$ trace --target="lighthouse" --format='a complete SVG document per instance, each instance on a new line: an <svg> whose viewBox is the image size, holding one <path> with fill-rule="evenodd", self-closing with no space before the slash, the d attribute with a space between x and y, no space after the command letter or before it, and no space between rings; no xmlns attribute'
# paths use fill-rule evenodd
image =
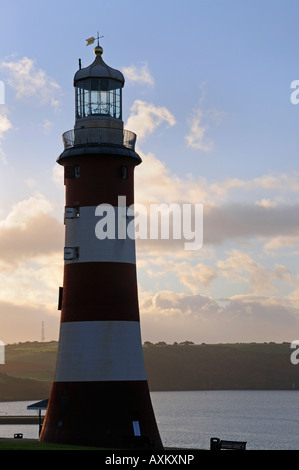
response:
<svg viewBox="0 0 299 470"><path fill-rule="evenodd" d="M135 447L157 449L163 448L152 405L144 363L141 337L134 237L123 236L131 220L125 209L134 203L134 168L142 162L135 150L136 135L132 132L125 130L122 119L122 93L124 78L121 72L108 66L103 59L103 49L99 44L94 48L95 58L90 66L82 68L79 60L79 68L74 77L75 99L75 123L73 129L63 134L64 150L56 161L64 167L65 199L64 221L65 236L63 287L59 289L59 307L61 314L58 352L56 369L43 426L40 436L40 441L123 449ZM96 225L102 222L106 207L113 208L115 220L120 221L122 228L115 229L115 236L97 236Z"/></svg>

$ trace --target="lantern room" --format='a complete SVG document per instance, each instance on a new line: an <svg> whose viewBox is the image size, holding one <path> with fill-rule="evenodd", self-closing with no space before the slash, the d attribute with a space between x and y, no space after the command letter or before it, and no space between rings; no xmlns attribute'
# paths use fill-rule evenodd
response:
<svg viewBox="0 0 299 470"><path fill-rule="evenodd" d="M94 50L96 57L93 63L89 66L85 68L80 68L76 73L74 77L74 82L76 102L76 127L81 127L85 125L85 121L88 120L88 126L103 127L103 120L115 121L116 127L120 127L116 124L122 121L122 89L124 85L124 78L121 72L108 66L103 60L102 56L103 52L102 47L98 45Z"/></svg>

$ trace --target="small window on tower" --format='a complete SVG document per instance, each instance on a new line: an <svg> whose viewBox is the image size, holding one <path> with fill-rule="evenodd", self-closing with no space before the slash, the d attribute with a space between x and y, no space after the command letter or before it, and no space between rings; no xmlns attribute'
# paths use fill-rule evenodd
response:
<svg viewBox="0 0 299 470"><path fill-rule="evenodd" d="M127 179L128 177L128 167L126 166L121 166L121 178L123 179Z"/></svg>
<svg viewBox="0 0 299 470"><path fill-rule="evenodd" d="M75 166L73 165L69 166L65 166L65 179L75 178L79 178L80 176L80 166L78 165Z"/></svg>
<svg viewBox="0 0 299 470"><path fill-rule="evenodd" d="M74 260L79 258L79 247L65 247L64 250L64 260Z"/></svg>
<svg viewBox="0 0 299 470"><path fill-rule="evenodd" d="M79 218L80 214L79 207L67 207L66 205L65 210L65 219L72 219Z"/></svg>
<svg viewBox="0 0 299 470"><path fill-rule="evenodd" d="M81 166L77 165L75 167L75 178L79 178L80 176L80 167Z"/></svg>

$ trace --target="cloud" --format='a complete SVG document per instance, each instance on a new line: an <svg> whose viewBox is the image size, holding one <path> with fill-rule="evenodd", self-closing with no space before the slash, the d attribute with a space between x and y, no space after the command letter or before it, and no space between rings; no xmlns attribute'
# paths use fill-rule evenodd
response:
<svg viewBox="0 0 299 470"><path fill-rule="evenodd" d="M26 260L45 254L62 252L63 248L63 226L53 217L47 214L39 214L27 220L25 227L15 226L0 229L0 260L9 265L16 265Z"/></svg>
<svg viewBox="0 0 299 470"><path fill-rule="evenodd" d="M275 281L286 282L289 286L296 282L296 276L288 269L284 266L278 265L271 269L264 266L256 261L246 253L242 252L239 250L235 249L230 252L230 256L225 260L219 260L217 264L218 269L222 276L228 279L230 283L244 283L248 285L248 292L257 295L274 294L278 292L278 288L275 284Z"/></svg>
<svg viewBox="0 0 299 470"><path fill-rule="evenodd" d="M207 111L203 112L200 108L194 110L192 117L189 119L189 123L190 131L185 137L188 147L194 148L205 152L209 152L213 150L214 145L212 140L208 136L207 138L207 133L210 128L212 123L218 122L221 115L221 113L217 111Z"/></svg>
<svg viewBox="0 0 299 470"><path fill-rule="evenodd" d="M131 114L128 119L125 127L129 129L138 134L138 139L143 139L153 132L160 125L165 122L171 126L175 125L176 121L174 116L170 112L167 108L163 107L157 107L152 104L145 102L141 100L135 100L135 101L130 109Z"/></svg>
<svg viewBox="0 0 299 470"><path fill-rule="evenodd" d="M47 119L44 119L43 123L39 125L42 127L43 131L45 134L49 134L51 130L52 126L53 128L54 123Z"/></svg>
<svg viewBox="0 0 299 470"><path fill-rule="evenodd" d="M217 206L209 203L203 204L203 220L195 219L192 208L192 216L190 220L186 217L185 222L183 216L183 203L187 202L192 188L186 188L185 193L180 192L179 185L175 188L168 182L168 175L161 172L161 184L165 180L165 186L145 185L140 195L140 200L136 192L136 200L144 202L146 194L150 203L145 204L148 230L146 239L137 239L137 246L140 251L148 250L154 253L167 253L184 252L187 239L184 233L184 223L192 228L192 240L200 241L201 232L203 236L203 246L224 247L226 243L238 243L242 245L250 243L252 247L263 244L266 251L277 250L282 248L299 246L299 221L298 216L299 204L274 206L267 208L250 204L240 204L228 203ZM152 202L161 205L163 200L170 209L174 200L181 209L180 221L181 225L181 237L177 240L173 235L173 218L169 215L169 239L162 239L159 232L158 239L151 239L149 229L153 221L150 217L150 206ZM190 203L191 208L196 204L200 204L200 191L198 198L194 204ZM164 199L163 194L167 192ZM161 229L161 222L158 228ZM182 200L183 196L187 199ZM173 199L169 201L172 195Z"/></svg>
<svg viewBox="0 0 299 470"><path fill-rule="evenodd" d="M142 160L142 164L136 168L135 187L135 203L144 205L147 209L147 214L150 214L150 204L199 204L203 204L203 246L224 246L226 242L245 243L263 243L266 250L275 250L289 246L293 247L299 245L299 204L296 200L299 189L299 175L295 173L291 175L283 174L281 176L268 174L260 177L246 180L231 178L215 181L200 177L196 178L191 175L180 176L171 173L168 167L151 153L146 154L139 150ZM184 250L184 240L151 240L137 240L138 249L142 251L148 250L155 254L164 252L173 254ZM259 198L257 203L257 193L265 196ZM267 197L269 191L273 193L271 198ZM241 202L231 202L237 199Z"/></svg>
<svg viewBox="0 0 299 470"><path fill-rule="evenodd" d="M186 319L191 317L196 318L200 318L203 316L216 316L222 312L222 308L218 305L216 301L209 297L198 294L192 295L170 291L160 291L154 295L150 293L141 293L140 300L140 308L143 315L147 315L149 314L159 318L163 316L168 317L176 316L177 317L181 316Z"/></svg>
<svg viewBox="0 0 299 470"><path fill-rule="evenodd" d="M57 306L58 292L58 288L62 281L63 263L62 257L57 254L47 254L49 255L36 256L29 261L29 259L11 267L2 265L0 271L0 280L1 284L0 297L0 302L6 302L15 305L36 307L40 306L51 311L56 311L52 308Z"/></svg>
<svg viewBox="0 0 299 470"><path fill-rule="evenodd" d="M218 275L215 269L210 266L205 265L200 263L195 266L185 263L185 269L182 269L182 266L178 265L178 276L182 284L184 285L194 294L198 293L201 289L203 285L204 288L209 288L212 281L218 278Z"/></svg>
<svg viewBox="0 0 299 470"><path fill-rule="evenodd" d="M211 151L213 147L213 143L211 140L206 138L206 133L208 129L208 125L203 125L202 123L203 115L202 111L198 109L190 120L189 122L190 128L190 132L186 137L187 145L190 147L207 152Z"/></svg>
<svg viewBox="0 0 299 470"><path fill-rule="evenodd" d="M37 183L35 179L33 178L27 178L25 181L28 186L28 187L33 188L35 187Z"/></svg>
<svg viewBox="0 0 299 470"><path fill-rule="evenodd" d="M259 201L256 201L255 205L256 204L258 206L265 207L263 208L275 207L276 205L276 203L275 202L270 200L271 199L263 199Z"/></svg>
<svg viewBox="0 0 299 470"><path fill-rule="evenodd" d="M256 178L244 185L249 189L253 186L258 186L262 187L266 189L273 189L288 190L298 192L299 190L299 178L298 172L294 171L291 176L284 173L277 175L268 174L261 177Z"/></svg>
<svg viewBox="0 0 299 470"><path fill-rule="evenodd" d="M299 234L298 231L295 235L291 236L285 235L287 236L275 236L266 242L264 246L265 250L272 251L278 250L282 248L298 247L299 243Z"/></svg>
<svg viewBox="0 0 299 470"><path fill-rule="evenodd" d="M5 133L12 128L12 124L9 120L5 114L0 114L0 139L2 139L3 138Z"/></svg>
<svg viewBox="0 0 299 470"><path fill-rule="evenodd" d="M277 338L291 340L293 333L292 329L298 324L297 309L293 307L292 303L280 298L268 296L261 296L249 295L245 296L239 295L231 298L227 306L225 307L225 311L235 318L240 322L244 321L245 322L244 326L249 325L258 331L259 326L263 326L260 337L261 339L263 334L266 341L268 333L271 331L270 338L273 331ZM286 331L289 336L286 338Z"/></svg>
<svg viewBox="0 0 299 470"><path fill-rule="evenodd" d="M230 178L215 180L209 180L203 177L194 177L189 174L181 176L172 173L166 165L152 153L146 154L140 150L138 150L143 162L136 170L136 179L135 183L136 199L141 203L156 201L161 202L179 202L202 203L209 207L219 207L225 203L232 209L233 207L241 213L243 205L262 217L266 214L274 214L278 211L288 213L291 208L290 200L295 200L299 191L299 173L293 172L289 175L284 173L275 175L269 174L246 180L238 178ZM146 119L143 124L139 115L140 121L135 123L145 127L143 133L146 134L156 127L146 127ZM231 201L241 201L237 205Z"/></svg>
<svg viewBox="0 0 299 470"><path fill-rule="evenodd" d="M275 237L295 237L299 235L299 221L298 217L299 203L290 205L283 204L272 207L257 206L254 204L240 204L231 203L220 206L204 206L204 239L206 243L222 244L228 240L243 240L258 237L269 240Z"/></svg>
<svg viewBox="0 0 299 470"><path fill-rule="evenodd" d="M63 225L50 215L52 208L51 204L42 194L37 194L25 200L21 201L13 206L6 218L0 221L0 260L6 267L18 265L34 258L59 252L63 249L63 237L64 229Z"/></svg>
<svg viewBox="0 0 299 470"><path fill-rule="evenodd" d="M6 164L7 162L5 153L1 147L1 142L7 132L8 131L13 128L12 124L8 118L6 112L2 110L2 111L0 114L0 157L3 163Z"/></svg>
<svg viewBox="0 0 299 470"><path fill-rule="evenodd" d="M162 291L156 294L149 292L140 292L140 301L141 323L143 341L164 341L169 342L190 340L196 343L204 342L213 343L225 342L276 341L292 341L294 334L294 329L298 328L298 320L297 311L291 302L274 297L267 297L250 295L227 298L225 307L210 297L198 294L188 294L169 291Z"/></svg>
<svg viewBox="0 0 299 470"><path fill-rule="evenodd" d="M148 68L148 65L145 61L141 66L137 67L138 66L133 65L126 67L123 68L123 72L125 76L126 80L130 81L129 82L145 84L153 86L154 84L154 80Z"/></svg>
<svg viewBox="0 0 299 470"><path fill-rule="evenodd" d="M35 195L25 200L20 201L13 206L11 210L8 214L4 220L0 220L0 229L8 229L18 227L22 229L26 228L26 225L29 220L41 214L46 214L50 212L52 208L52 204L40 193L36 193Z"/></svg>
<svg viewBox="0 0 299 470"><path fill-rule="evenodd" d="M64 225L51 216L52 204L42 195L38 193L33 196L14 205L6 217L0 221L0 320L2 328L1 340L10 341L22 338L26 340L38 338L36 328L40 328L42 318L51 323L52 339L57 339L57 333L53 334L58 324L57 308L58 288L62 284L63 268L63 247ZM6 318L10 311L12 316L10 320ZM9 326L5 331L4 324ZM13 317L15 325L11 325ZM51 318L55 318L55 322Z"/></svg>
<svg viewBox="0 0 299 470"><path fill-rule="evenodd" d="M267 295L277 295L285 298L287 292L298 287L298 275L295 270L282 264L274 263L267 267L261 263L259 254L251 255L239 249L234 249L224 253L214 252L210 258L208 253L192 253L190 257L185 257L182 249L176 251L179 255L176 259L173 255L174 251L158 250L153 254L151 250L147 252L137 249L138 257L137 265L143 281L154 280L160 281L156 284L156 290L162 289L169 285L169 281L179 289L193 294L217 292L219 287L234 291L239 291L256 296ZM263 261L267 258L265 254Z"/></svg>
<svg viewBox="0 0 299 470"><path fill-rule="evenodd" d="M201 251L189 257L179 240L137 240L137 257L140 274L140 309L143 340L156 341L183 341L187 339L197 342L245 341L292 341L294 328L298 327L298 274L285 263L276 261L267 250L299 246L299 227L297 194L299 189L299 176L295 171L291 174L268 174L247 180L236 178L213 181L188 175L183 177L172 174L166 166L152 154L140 153L144 163L136 168L135 201L148 206L151 202L162 203L204 203L204 244ZM215 297L218 288L237 295L218 300L201 294L208 291ZM202 253L208 246L215 254L206 264L203 260ZM152 285L153 292L143 292L142 287ZM236 249L227 250L232 244Z"/></svg>
<svg viewBox="0 0 299 470"><path fill-rule="evenodd" d="M171 174L169 170L163 162L156 158L154 154L150 153L146 154L139 152L139 154L144 162L136 168L135 194L136 193L135 201L141 204L145 204L153 202L176 202L180 199L182 186L184 186L184 181Z"/></svg>
<svg viewBox="0 0 299 470"><path fill-rule="evenodd" d="M56 163L53 167L52 170L52 181L59 187L63 187L64 185L64 167Z"/></svg>
<svg viewBox="0 0 299 470"><path fill-rule="evenodd" d="M3 61L0 65L0 67L8 72L7 84L16 90L16 95L17 99L25 99L33 97L36 98L34 102L38 102L41 104L45 104L49 103L53 108L57 109L59 105L59 100L57 99L57 95L60 90L60 86L52 79L48 76L46 72L41 69L36 68L33 60L25 56L19 60Z"/></svg>

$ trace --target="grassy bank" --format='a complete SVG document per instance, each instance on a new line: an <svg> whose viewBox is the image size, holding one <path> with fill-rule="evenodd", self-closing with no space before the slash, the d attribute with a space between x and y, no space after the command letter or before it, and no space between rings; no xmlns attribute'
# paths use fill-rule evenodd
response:
<svg viewBox="0 0 299 470"><path fill-rule="evenodd" d="M46 443L42 443L38 441L24 440L12 440L8 439L0 442L0 451L5 450L31 450L29 451L36 450L72 450L70 451L77 450L105 450L100 448L94 447L89 447L69 445L56 444Z"/></svg>

